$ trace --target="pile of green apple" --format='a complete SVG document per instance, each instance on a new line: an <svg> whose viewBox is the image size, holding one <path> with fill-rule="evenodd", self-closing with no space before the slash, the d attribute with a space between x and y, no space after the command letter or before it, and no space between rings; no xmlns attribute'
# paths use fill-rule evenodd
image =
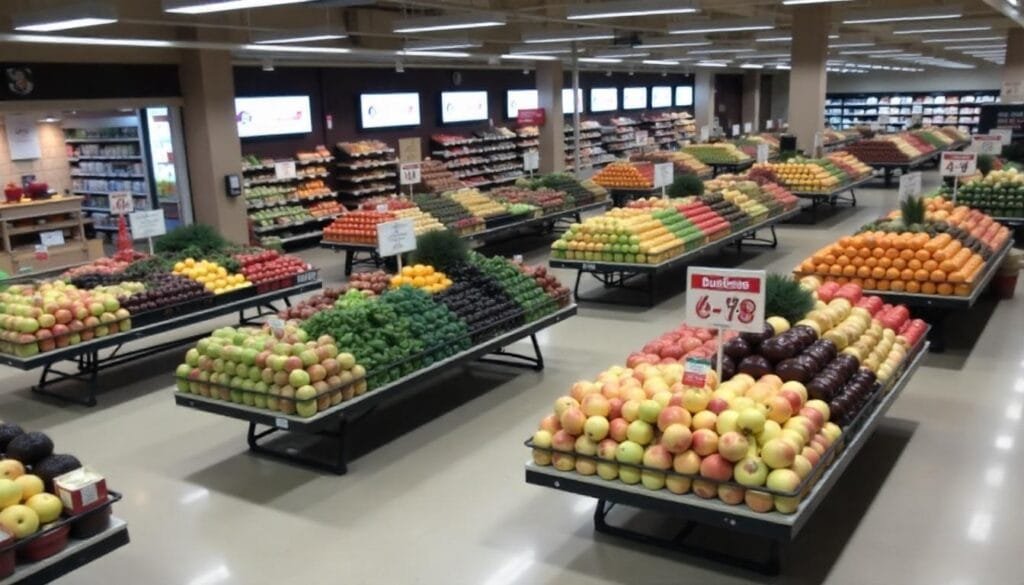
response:
<svg viewBox="0 0 1024 585"><path fill-rule="evenodd" d="M35 285L12 285L0 294L0 352L26 357L125 331L131 328L130 312L121 307L115 294L93 290L83 290L62 281L48 281Z"/></svg>
<svg viewBox="0 0 1024 585"><path fill-rule="evenodd" d="M357 363L353 354L339 351L334 339L327 334L311 341L304 330L291 323L275 320L259 328L220 328L186 352L185 362L176 369L178 391L303 417L311 417L343 401L365 393L367 388L365 368Z"/></svg>
<svg viewBox="0 0 1024 585"><path fill-rule="evenodd" d="M821 400L809 400L805 386L796 381L784 382L772 373L757 379L742 373L719 385L713 371L705 375L703 386L684 385L684 365L640 363L633 368L615 366L600 374L595 381L577 381L570 393L555 400L553 413L543 418L532 440L534 463L553 466L557 469L635 484L654 490L667 489L676 494L692 493L701 498L716 498L733 505L744 503L756 512L794 513L818 466L827 465L834 451L830 447L841 437L841 429L829 420L829 406Z"/></svg>

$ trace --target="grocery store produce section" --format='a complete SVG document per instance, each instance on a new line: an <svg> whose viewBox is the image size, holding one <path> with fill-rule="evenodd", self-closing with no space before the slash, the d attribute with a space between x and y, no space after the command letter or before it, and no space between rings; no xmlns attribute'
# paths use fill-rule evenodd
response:
<svg viewBox="0 0 1024 585"><path fill-rule="evenodd" d="M692 552L701 556L770 572L778 570L777 540L791 540L857 452L918 365L926 344L927 325L901 305L890 305L851 283L831 288L811 276L798 282L776 274L766 280L767 318L762 332L751 333L726 332L720 373L699 373L693 360L712 360L718 351L717 330L683 325L662 335L590 380L580 380L554 402L553 412L543 418L527 444L533 455L526 468L526 482L598 498L595 527L598 531ZM678 539L665 540L631 528L609 526L606 513L618 504L680 516L692 521L764 537L774 541L766 564L740 560L721 550L711 555Z"/></svg>

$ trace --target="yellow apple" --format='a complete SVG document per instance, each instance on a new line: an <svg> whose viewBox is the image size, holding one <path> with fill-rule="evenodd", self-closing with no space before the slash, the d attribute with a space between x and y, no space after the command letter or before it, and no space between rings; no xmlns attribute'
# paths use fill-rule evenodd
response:
<svg viewBox="0 0 1024 585"><path fill-rule="evenodd" d="M0 509L15 505L21 501L22 491L22 487L10 479L0 478Z"/></svg>
<svg viewBox="0 0 1024 585"><path fill-rule="evenodd" d="M23 505L13 505L5 508L0 512L0 528L2 528L16 538L20 540L35 533L38 529L40 524L40 520L36 512L30 507Z"/></svg>
<svg viewBox="0 0 1024 585"><path fill-rule="evenodd" d="M21 500L23 503L33 496L44 491L44 484L41 478L35 475L30 474L26 474L16 478L14 482L20 486L22 491Z"/></svg>
<svg viewBox="0 0 1024 585"><path fill-rule="evenodd" d="M12 480L17 478L25 473L25 469L22 463L13 459L0 460L0 478L4 478Z"/></svg>
<svg viewBox="0 0 1024 585"><path fill-rule="evenodd" d="M55 495L48 493L38 493L28 499L26 505L34 511L35 511L41 524L46 524L57 520L60 516L63 509L62 501Z"/></svg>

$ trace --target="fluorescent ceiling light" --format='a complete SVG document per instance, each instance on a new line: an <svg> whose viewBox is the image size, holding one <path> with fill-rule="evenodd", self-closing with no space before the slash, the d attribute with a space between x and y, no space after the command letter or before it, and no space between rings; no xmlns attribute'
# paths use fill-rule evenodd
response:
<svg viewBox="0 0 1024 585"><path fill-rule="evenodd" d="M650 52L602 52L594 54L595 57L604 58L637 58L650 56Z"/></svg>
<svg viewBox="0 0 1024 585"><path fill-rule="evenodd" d="M225 11L304 3L310 2L313 0L163 0L163 11L181 14L201 14Z"/></svg>
<svg viewBox="0 0 1024 585"><path fill-rule="evenodd" d="M753 39L757 42L791 42L793 38L791 34L767 34L758 36ZM839 38L839 34L829 34L827 39L833 40Z"/></svg>
<svg viewBox="0 0 1024 585"><path fill-rule="evenodd" d="M401 50L396 52L397 55L411 57L427 57L450 58L466 58L471 56L470 53L453 51L419 51Z"/></svg>
<svg viewBox="0 0 1024 585"><path fill-rule="evenodd" d="M1005 37L997 36L992 37L956 37L934 38L922 39L921 43L945 43L968 42L1002 41L1005 40Z"/></svg>
<svg viewBox="0 0 1024 585"><path fill-rule="evenodd" d="M726 54L756 52L756 50L751 48L721 48L719 49L702 49L689 51L688 54L695 55Z"/></svg>
<svg viewBox="0 0 1024 585"><path fill-rule="evenodd" d="M519 55L542 54L548 55L555 54L572 54L572 48L567 45L547 45L543 46L527 45L510 46L509 53ZM581 52L581 49L577 49L577 52Z"/></svg>
<svg viewBox="0 0 1024 585"><path fill-rule="evenodd" d="M615 64L617 63L621 63L623 59L617 58L586 57L582 57L577 59L578 62L583 63Z"/></svg>
<svg viewBox="0 0 1024 585"><path fill-rule="evenodd" d="M852 0L783 0L783 5L806 5L810 4L833 3L850 1Z"/></svg>
<svg viewBox="0 0 1024 585"><path fill-rule="evenodd" d="M951 25L945 25L940 27L932 27L896 30L892 33L898 35L948 33L959 32L970 32L987 31L992 29L992 25L949 26Z"/></svg>
<svg viewBox="0 0 1024 585"><path fill-rule="evenodd" d="M741 70L742 69L763 69L764 66L760 64L750 63L745 63L740 65Z"/></svg>
<svg viewBox="0 0 1024 585"><path fill-rule="evenodd" d="M614 39L614 35L613 31L604 29L582 28L580 29L556 31L552 31L540 33L527 34L523 36L523 42L528 44L551 43L559 43L579 41L600 40L605 40Z"/></svg>
<svg viewBox="0 0 1024 585"><path fill-rule="evenodd" d="M285 31L257 31L253 33L253 42L257 44L280 44L310 42L341 39L346 38L347 34L343 29L336 27L318 27L314 28Z"/></svg>
<svg viewBox="0 0 1024 585"><path fill-rule="evenodd" d="M108 24L117 22L117 14L113 7L105 4L90 2L85 2L76 4L48 9L14 14L12 18L13 29L21 31L38 32L50 32Z"/></svg>
<svg viewBox="0 0 1024 585"><path fill-rule="evenodd" d="M962 10L958 7L941 7L937 6L922 9L902 10L904 9L868 11L859 11L851 12L842 20L843 24L869 24L915 20L959 19L962 15Z"/></svg>
<svg viewBox="0 0 1024 585"><path fill-rule="evenodd" d="M840 51L840 55L866 55L889 54L896 54L903 53L904 49L879 49L862 50Z"/></svg>
<svg viewBox="0 0 1024 585"><path fill-rule="evenodd" d="M408 41L405 45L405 50L410 51L440 51L456 49L473 48L481 47L483 43L479 41L471 40L467 37L456 38L428 40Z"/></svg>
<svg viewBox="0 0 1024 585"><path fill-rule="evenodd" d="M755 31L756 30L772 30L775 26L772 20L758 19L724 19L722 20L709 20L701 22L691 23L681 27L669 30L668 34L696 34L718 32Z"/></svg>
<svg viewBox="0 0 1024 585"><path fill-rule="evenodd" d="M20 42L48 44L88 45L105 46L120 46L162 48L174 47L175 43L171 41L150 39L121 39L97 37L87 37L52 35L14 35L3 35L0 40L11 42Z"/></svg>
<svg viewBox="0 0 1024 585"><path fill-rule="evenodd" d="M685 47L690 47L709 46L713 42L703 39L697 39L686 41L682 41L678 40L673 37L650 37L652 38L643 39L640 43L633 45L633 48L640 49L674 48Z"/></svg>
<svg viewBox="0 0 1024 585"><path fill-rule="evenodd" d="M566 18L570 20L577 20L600 19L640 16L695 13L699 10L691 0L642 0L627 2L601 2L569 7Z"/></svg>
<svg viewBox="0 0 1024 585"><path fill-rule="evenodd" d="M502 26L506 24L505 18L489 14L469 14L465 15L451 15L405 19L398 20L393 23L392 32L397 33L412 33L453 30L484 28Z"/></svg>
<svg viewBox="0 0 1024 585"><path fill-rule="evenodd" d="M61 118L57 117L53 115L48 115L36 121L42 123L56 123L61 121Z"/></svg>
<svg viewBox="0 0 1024 585"><path fill-rule="evenodd" d="M752 55L744 55L743 58L746 59L772 59L789 58L791 55L788 53L760 53Z"/></svg>
<svg viewBox="0 0 1024 585"><path fill-rule="evenodd" d="M239 47L245 51L250 51L276 53L328 54L345 54L351 52L351 49L339 47L313 47L309 46L273 45L246 44Z"/></svg>
<svg viewBox="0 0 1024 585"><path fill-rule="evenodd" d="M503 54L500 58L511 60L528 60L551 61L558 59L557 57L549 55L531 54Z"/></svg>
<svg viewBox="0 0 1024 585"><path fill-rule="evenodd" d="M728 67L728 62L722 61L700 61L694 64L699 67L712 67L721 68Z"/></svg>
<svg viewBox="0 0 1024 585"><path fill-rule="evenodd" d="M792 68L788 65L782 64L778 64L774 66L776 70L789 70Z"/></svg>
<svg viewBox="0 0 1024 585"><path fill-rule="evenodd" d="M949 50L968 50L1005 49L1007 45L1005 44L991 44L987 45L957 45L943 47L946 49Z"/></svg>
<svg viewBox="0 0 1024 585"><path fill-rule="evenodd" d="M843 43L829 44L828 48L832 49L837 48L845 48L866 47L875 46L876 43L872 42L850 42L848 43Z"/></svg>
<svg viewBox="0 0 1024 585"><path fill-rule="evenodd" d="M650 60L643 60L642 63L646 65L665 66L675 66L681 63L679 61L671 60L661 60L654 59Z"/></svg>

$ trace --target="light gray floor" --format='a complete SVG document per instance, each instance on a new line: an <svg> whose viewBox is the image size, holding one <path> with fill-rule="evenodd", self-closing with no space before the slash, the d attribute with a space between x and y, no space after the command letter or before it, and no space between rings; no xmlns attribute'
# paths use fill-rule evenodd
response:
<svg viewBox="0 0 1024 585"><path fill-rule="evenodd" d="M431 394L413 408L421 413L446 400L466 400L462 405L354 461L347 476L336 477L250 456L246 451L243 423L174 406L169 378L179 352L104 374L100 406L90 409L53 404L29 396L36 374L0 368L0 417L51 433L60 451L72 451L104 473L125 498L115 511L129 522L133 543L61 581L78 584L137 583L141 584L302 583L493 585L544 584L821 583L858 585L880 583L965 585L1020 582L1020 551L1024 549L1024 516L1014 487L1022 482L1020 422L1024 397L1020 335L1024 320L1018 301L987 302L958 323L957 336L946 355L929 357L883 424L788 554L784 575L771 579L594 535L591 522L594 501L524 484L523 463L529 455L522 444L554 400L577 379L591 377L683 319L683 295L674 296L649 309L582 307L579 316L540 334L548 365L543 373L515 373L501 368L477 367L440 376ZM787 271L818 247L880 215L894 204L895 191L865 190L859 192L860 204L814 226L782 226L778 250L710 256L705 263ZM306 253L334 282L340 278L342 256L316 250ZM544 247L535 247L526 260L545 261ZM529 243L521 241L505 247L510 252Z"/></svg>

